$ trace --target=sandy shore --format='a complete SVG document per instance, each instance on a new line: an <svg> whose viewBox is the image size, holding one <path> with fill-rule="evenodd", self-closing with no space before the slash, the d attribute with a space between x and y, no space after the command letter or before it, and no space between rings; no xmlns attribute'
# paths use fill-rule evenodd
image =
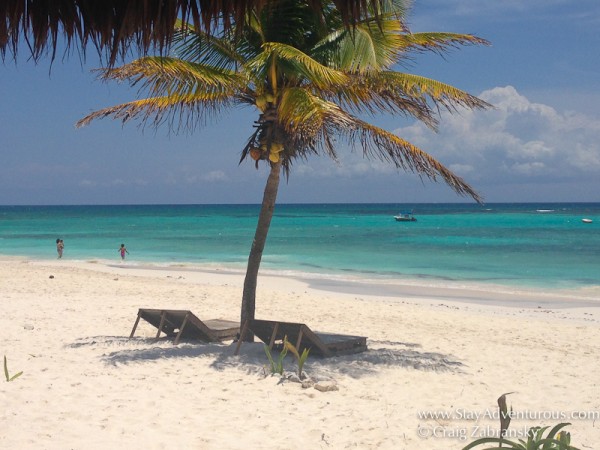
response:
<svg viewBox="0 0 600 450"><path fill-rule="evenodd" d="M582 449L597 449L600 441L600 414L598 346L600 339L600 301L594 290L574 295L552 292L489 292L477 289L343 283L264 276L259 279L256 317L308 323L312 329L367 336L369 351L361 354L327 359L309 358L304 370L315 380L337 386L337 391L323 392L269 375L262 343L243 344L240 356L234 356L234 343L206 344L186 342L175 346L168 339L154 340L156 329L142 321L133 339L128 339L139 307L189 309L202 319L222 318L238 320L243 278L240 274L172 267L153 269L116 264L58 261L30 261L20 258L0 259L0 332L10 374L24 372L12 382L0 381L0 448L37 449L345 449L460 449L475 437L497 433L497 399L502 393L515 392L508 397L516 415L511 424L511 432L519 437L531 426L571 422L572 443ZM285 367L292 371L295 363L289 357ZM427 418L426 414L445 414L449 417Z"/></svg>

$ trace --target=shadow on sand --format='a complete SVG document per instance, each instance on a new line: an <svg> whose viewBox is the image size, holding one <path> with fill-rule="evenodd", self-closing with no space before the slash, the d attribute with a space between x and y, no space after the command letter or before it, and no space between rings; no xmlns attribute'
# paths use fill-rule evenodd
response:
<svg viewBox="0 0 600 450"><path fill-rule="evenodd" d="M250 374L265 374L268 363L263 344L259 342L242 344L240 355L234 355L236 343L202 343L187 341L174 346L171 339L130 338L114 336L95 336L78 340L67 346L75 349L83 347L96 347L110 352L102 354L100 358L104 363L115 366L169 359L196 358L211 358L210 366L220 372L231 368L245 371ZM319 377L323 376L330 377L337 375L343 375L355 378L376 374L382 367L400 367L422 371L445 372L461 372L465 365L453 356L439 353L422 351L419 344L398 342L370 340L367 352L329 358L309 358L305 367L310 374ZM286 358L285 365L292 369L296 365L291 355Z"/></svg>

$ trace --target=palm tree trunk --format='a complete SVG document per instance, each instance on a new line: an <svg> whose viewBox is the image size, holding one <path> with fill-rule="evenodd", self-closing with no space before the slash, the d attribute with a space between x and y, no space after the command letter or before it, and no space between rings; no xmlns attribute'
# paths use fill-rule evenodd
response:
<svg viewBox="0 0 600 450"><path fill-rule="evenodd" d="M274 211L280 178L281 166L281 162L271 163L271 168L264 191L263 199L254 238L250 252L244 284L241 312L241 327L247 319L254 319L255 315L255 305L257 281L258 273L267 236ZM254 337L252 333L246 332L245 336L240 336L240 339L252 342Z"/></svg>

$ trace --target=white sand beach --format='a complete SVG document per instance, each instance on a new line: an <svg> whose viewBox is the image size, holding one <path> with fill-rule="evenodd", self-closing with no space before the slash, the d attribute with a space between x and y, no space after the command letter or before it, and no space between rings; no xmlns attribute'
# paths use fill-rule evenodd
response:
<svg viewBox="0 0 600 450"><path fill-rule="evenodd" d="M572 444L582 449L600 448L600 414L598 344L600 340L600 302L597 289L571 296L567 293L529 291L487 292L483 288L349 283L304 280L271 275L259 277L256 318L304 322L315 330L367 336L368 352L323 360L309 356L304 370L314 380L336 385L339 390L324 392L270 375L262 343L244 344L238 357L234 355L235 343L211 344L183 342L176 346L168 339L153 340L157 330L142 320L133 339L128 339L139 308L189 309L202 319L239 319L243 275L215 270L192 270L188 267L150 268L94 262L41 261L4 257L0 261L0 333L10 375L23 371L13 382L0 381L0 448L35 449L396 449L460 449L474 438L498 432L496 399L505 392L516 414L509 430L520 438L529 426L571 422ZM292 371L296 365L290 355L286 360L286 369ZM450 415L434 419L423 416L437 413Z"/></svg>

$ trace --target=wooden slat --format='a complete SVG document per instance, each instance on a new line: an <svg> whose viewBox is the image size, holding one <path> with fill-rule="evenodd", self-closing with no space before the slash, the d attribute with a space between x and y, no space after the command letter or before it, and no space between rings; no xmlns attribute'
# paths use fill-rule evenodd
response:
<svg viewBox="0 0 600 450"><path fill-rule="evenodd" d="M277 334L279 326L279 323L276 323L273 329L273 332L270 339L269 344L268 343L269 350L271 350L275 341Z"/></svg>
<svg viewBox="0 0 600 450"><path fill-rule="evenodd" d="M159 339L161 333L163 328L166 316L166 312L164 310L161 314L161 318L156 337L156 339Z"/></svg>
<svg viewBox="0 0 600 450"><path fill-rule="evenodd" d="M295 346L298 352L300 352L300 346L302 341L303 331L304 326L302 326L299 331L298 336L296 343L296 346Z"/></svg>
<svg viewBox="0 0 600 450"><path fill-rule="evenodd" d="M234 355L238 355L241 346L245 336L245 334L248 328L248 320L245 320L243 324L240 332L240 336L238 340L234 354Z"/></svg>
<svg viewBox="0 0 600 450"><path fill-rule="evenodd" d="M129 338L133 338L133 337L138 325L141 318L141 314L138 310L138 313L137 318L135 322Z"/></svg>
<svg viewBox="0 0 600 450"><path fill-rule="evenodd" d="M179 331L174 341L174 345L178 345L186 324L187 324L188 318L190 314L188 313L187 312L182 323Z"/></svg>

